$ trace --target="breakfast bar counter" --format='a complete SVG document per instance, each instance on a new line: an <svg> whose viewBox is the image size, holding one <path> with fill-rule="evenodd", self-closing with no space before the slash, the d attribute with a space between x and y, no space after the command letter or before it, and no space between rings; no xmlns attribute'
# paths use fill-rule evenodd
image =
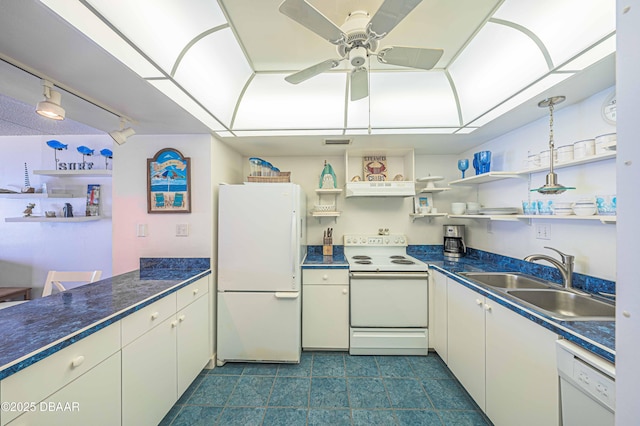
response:
<svg viewBox="0 0 640 426"><path fill-rule="evenodd" d="M0 311L0 379L3 379L81 340L147 306L210 274L209 258L189 259L180 259L176 262L163 262L156 259L150 259L145 263L141 258L141 269L108 278L63 292L17 305Z"/></svg>

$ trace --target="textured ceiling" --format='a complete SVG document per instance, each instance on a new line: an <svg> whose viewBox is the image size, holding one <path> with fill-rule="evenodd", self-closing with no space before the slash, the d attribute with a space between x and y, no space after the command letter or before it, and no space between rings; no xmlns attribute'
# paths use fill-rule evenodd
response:
<svg viewBox="0 0 640 426"><path fill-rule="evenodd" d="M66 119L61 121L57 121L45 118L35 113L35 106L27 104L4 95L0 94L0 135L5 136L48 135L75 135L98 134L103 134L105 133L94 128L70 119Z"/></svg>

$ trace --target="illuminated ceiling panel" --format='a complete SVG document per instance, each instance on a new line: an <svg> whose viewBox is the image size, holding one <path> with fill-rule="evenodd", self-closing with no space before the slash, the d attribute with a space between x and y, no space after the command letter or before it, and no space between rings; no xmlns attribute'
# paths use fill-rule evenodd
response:
<svg viewBox="0 0 640 426"><path fill-rule="evenodd" d="M283 74L257 74L248 87L242 99L232 129L245 130L270 129L340 129L344 127L345 84L346 80L344 73L325 73L298 85L293 85L285 81Z"/></svg>
<svg viewBox="0 0 640 426"><path fill-rule="evenodd" d="M177 69L175 79L186 91L190 93L220 120L226 125L230 126L236 104L245 85L252 73L241 49L231 31L227 28L209 35L196 43L188 50Z"/></svg>
<svg viewBox="0 0 640 426"><path fill-rule="evenodd" d="M93 7L165 71L170 73L181 52L192 40L202 33L226 23L226 20L216 1L203 0L90 0L87 2Z"/></svg>

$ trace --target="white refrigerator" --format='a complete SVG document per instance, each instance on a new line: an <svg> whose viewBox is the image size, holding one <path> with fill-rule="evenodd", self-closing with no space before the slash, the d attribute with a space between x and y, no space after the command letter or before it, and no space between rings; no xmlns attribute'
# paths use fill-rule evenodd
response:
<svg viewBox="0 0 640 426"><path fill-rule="evenodd" d="M218 366L230 361L285 362L296 363L300 361L301 345L301 263L306 253L306 198L298 185L287 183L247 183L240 185L221 185L219 189L217 331L217 352Z"/></svg>

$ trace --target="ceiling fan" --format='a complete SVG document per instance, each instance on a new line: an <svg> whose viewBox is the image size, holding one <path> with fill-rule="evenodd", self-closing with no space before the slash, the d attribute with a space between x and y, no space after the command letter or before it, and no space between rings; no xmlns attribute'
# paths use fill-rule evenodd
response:
<svg viewBox="0 0 640 426"><path fill-rule="evenodd" d="M433 69L443 53L443 49L389 46L377 52L379 42L405 18L422 0L385 0L371 19L366 11L352 11L340 28L305 0L286 0L279 6L279 11L336 46L340 59L329 59L285 77L289 83L297 84L338 66L341 61L348 60L353 67L350 77L351 99L353 101L367 97L369 93L368 80L367 57L376 56L379 62L383 63L427 70Z"/></svg>

